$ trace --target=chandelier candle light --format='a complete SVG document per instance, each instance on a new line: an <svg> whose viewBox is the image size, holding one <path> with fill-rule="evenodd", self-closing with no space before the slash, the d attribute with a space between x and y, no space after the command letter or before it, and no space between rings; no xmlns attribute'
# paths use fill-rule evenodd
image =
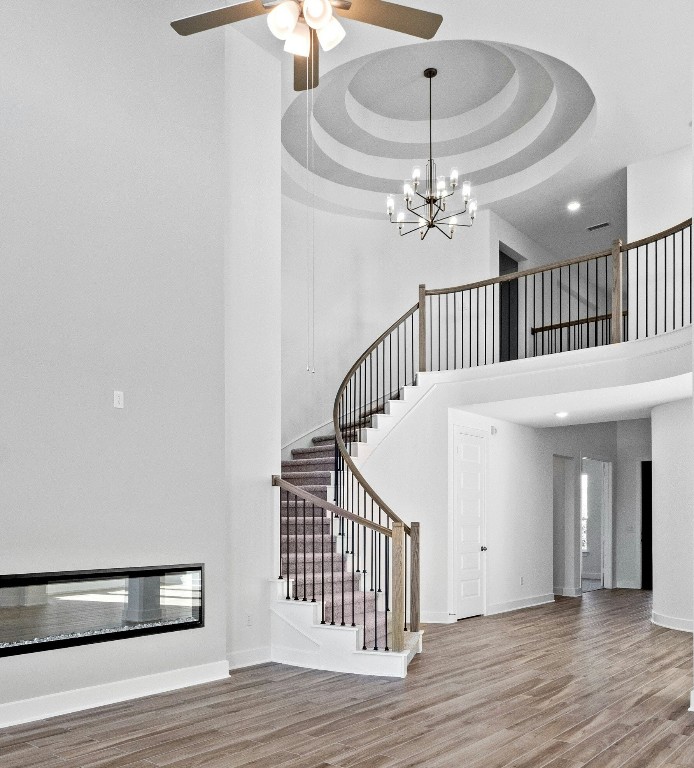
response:
<svg viewBox="0 0 694 768"><path fill-rule="evenodd" d="M437 69L429 68L424 71L424 77L429 80L429 159L426 166L425 189L424 194L420 193L419 188L422 182L420 166L414 167L411 179L405 180L403 194L407 212L415 218L408 218L404 211L399 211L394 219L395 201L392 195L387 197L387 212L390 222L398 225L400 236L418 232L422 241L431 229L436 229L452 240L456 227L472 227L477 211L477 201L471 198L471 183L463 180L462 187L463 208L456 213L446 214L446 201L453 196L459 184L459 172L453 167L447 184L446 176L437 176L436 165L433 159L432 124L432 80L438 73ZM469 223L459 222L458 217L469 213ZM422 201L419 205L412 206L415 196ZM403 231L406 226L413 228Z"/></svg>
<svg viewBox="0 0 694 768"><path fill-rule="evenodd" d="M311 29L315 30L322 49L327 52L337 46L345 38L345 30L333 14L333 6L330 0L285 0L274 7L267 17L268 26L275 37L286 41L284 48L286 52L307 58L311 51Z"/></svg>

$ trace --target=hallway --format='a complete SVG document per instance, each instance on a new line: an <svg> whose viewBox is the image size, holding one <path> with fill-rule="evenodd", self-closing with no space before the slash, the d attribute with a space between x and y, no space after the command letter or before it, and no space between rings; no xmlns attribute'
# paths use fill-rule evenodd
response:
<svg viewBox="0 0 694 768"><path fill-rule="evenodd" d="M251 765L255 768L292 768L444 766L474 768L618 768L673 768L694 765L694 713L687 712L692 673L691 635L654 626L650 622L650 593L630 590L599 590L580 599L560 598L554 604L507 614L426 628L426 651L414 660L406 680L346 676L268 664L231 673L229 680L0 731L0 756L3 768L38 766L42 768L151 768L157 766L224 768Z"/></svg>

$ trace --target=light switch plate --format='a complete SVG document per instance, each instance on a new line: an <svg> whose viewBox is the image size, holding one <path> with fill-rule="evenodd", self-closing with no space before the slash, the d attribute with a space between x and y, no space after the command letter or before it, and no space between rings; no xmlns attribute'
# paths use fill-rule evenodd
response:
<svg viewBox="0 0 694 768"><path fill-rule="evenodd" d="M120 408L120 409L124 408L124 393L121 391L114 391L113 404L114 408Z"/></svg>

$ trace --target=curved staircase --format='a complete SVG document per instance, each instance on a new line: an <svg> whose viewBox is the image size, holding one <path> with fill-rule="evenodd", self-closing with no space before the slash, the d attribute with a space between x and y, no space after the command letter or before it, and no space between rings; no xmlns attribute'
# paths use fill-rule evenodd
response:
<svg viewBox="0 0 694 768"><path fill-rule="evenodd" d="M280 576L273 586L273 660L321 669L404 676L410 657L422 647L419 629L419 523L406 524L368 482L359 468L372 450L424 394L417 381L419 373L463 369L640 339L691 325L693 312L692 269L692 219L655 235L627 245L616 239L611 249L467 285L432 290L420 285L418 302L382 334L351 367L337 391L333 413L334 434L314 438L310 447L292 450L292 460L282 462L282 475L272 480L280 490Z"/></svg>
<svg viewBox="0 0 694 768"><path fill-rule="evenodd" d="M372 579L364 557L357 555L357 546L364 548L364 531L356 533L359 523L342 516L350 513L337 508L329 509L335 499L336 440L333 434L313 438L311 446L292 450L292 460L282 461L282 474L274 483L280 486L280 534L281 570L272 607L276 633L285 636L281 659L274 653L275 660L318 668L400 677L405 675L407 666L416 653L421 651L421 631L409 632L401 651L394 651L393 618L387 604L385 569L389 564L379 560L372 545L369 565L378 566L380 578ZM333 646L337 642L344 658L340 661ZM334 634L337 629L340 636L336 641Z"/></svg>

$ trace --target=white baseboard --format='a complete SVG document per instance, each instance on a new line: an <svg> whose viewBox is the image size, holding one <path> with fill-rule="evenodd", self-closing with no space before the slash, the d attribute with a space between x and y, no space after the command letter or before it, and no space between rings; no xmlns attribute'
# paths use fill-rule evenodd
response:
<svg viewBox="0 0 694 768"><path fill-rule="evenodd" d="M422 624L445 624L456 623L457 617L454 613L453 615L443 612L422 612L420 618Z"/></svg>
<svg viewBox="0 0 694 768"><path fill-rule="evenodd" d="M538 606L554 602L554 593L547 595L542 595L496 604L488 605L486 613L487 616Z"/></svg>
<svg viewBox="0 0 694 768"><path fill-rule="evenodd" d="M694 712L694 689L691 693L690 698L690 706L689 710L690 712Z"/></svg>
<svg viewBox="0 0 694 768"><path fill-rule="evenodd" d="M198 666L185 668L78 689L8 703L0 704L0 728L34 721L170 691L178 689L228 678L229 670L226 660Z"/></svg>
<svg viewBox="0 0 694 768"><path fill-rule="evenodd" d="M554 595L562 596L567 597L581 597L583 593L582 589L578 588L560 587L554 587Z"/></svg>
<svg viewBox="0 0 694 768"><path fill-rule="evenodd" d="M229 669L237 669L270 662L272 659L271 647L267 646L243 651L232 652L228 657Z"/></svg>
<svg viewBox="0 0 694 768"><path fill-rule="evenodd" d="M622 581L618 580L616 583L615 588L626 589L641 589L642 587L640 581L639 583L631 581Z"/></svg>
<svg viewBox="0 0 694 768"><path fill-rule="evenodd" d="M653 624L670 629L694 633L694 621L689 619L683 619L664 615L656 612L652 612L651 620Z"/></svg>
<svg viewBox="0 0 694 768"><path fill-rule="evenodd" d="M598 572L584 572L581 574L583 579L591 580L595 580L602 581L602 573Z"/></svg>

